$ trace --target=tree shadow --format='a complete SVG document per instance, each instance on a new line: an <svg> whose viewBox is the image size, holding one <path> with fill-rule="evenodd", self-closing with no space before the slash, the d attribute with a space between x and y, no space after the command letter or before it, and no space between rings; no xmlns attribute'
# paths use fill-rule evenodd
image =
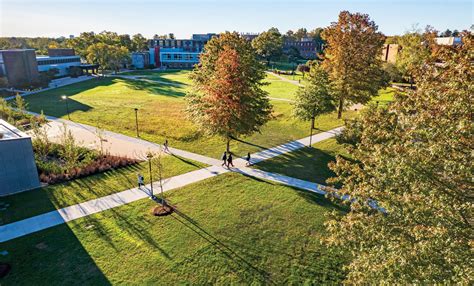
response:
<svg viewBox="0 0 474 286"><path fill-rule="evenodd" d="M187 164L194 166L198 168L200 168L203 166L200 166L193 162L189 160L188 160L185 158L172 153L171 152L171 156L172 156Z"/></svg>
<svg viewBox="0 0 474 286"><path fill-rule="evenodd" d="M149 80L144 80L136 79L138 80L126 79L120 79L126 84L128 88L135 90L143 90L155 95L160 95L177 98L185 96L185 91L184 93L183 87L185 87L164 84L160 84L159 82L153 82ZM176 82L177 85L182 83ZM172 81L169 83L173 83Z"/></svg>
<svg viewBox="0 0 474 286"><path fill-rule="evenodd" d="M94 259L84 247L80 239L69 226L68 224L63 224L8 241L2 243L1 249L9 252L6 256L0 256L0 262L9 263L12 267L12 271L5 277L0 280L0 284L11 285L38 285L36 284L53 285L58 283L65 284L111 285L110 282L95 262Z"/></svg>
<svg viewBox="0 0 474 286"><path fill-rule="evenodd" d="M259 278L260 281L266 284L276 284L271 278L270 274L264 270L259 268L253 264L240 254L226 244L221 241L221 240L201 226L192 218L181 211L175 208L174 213L170 216L205 240L213 247L232 261L242 268L238 269L233 268L237 274L237 270L243 269ZM231 265L228 266L232 267Z"/></svg>

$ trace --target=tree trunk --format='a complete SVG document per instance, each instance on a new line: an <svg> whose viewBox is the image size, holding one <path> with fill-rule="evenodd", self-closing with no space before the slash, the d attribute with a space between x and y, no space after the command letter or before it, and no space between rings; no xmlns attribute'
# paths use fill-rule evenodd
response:
<svg viewBox="0 0 474 286"><path fill-rule="evenodd" d="M311 147L312 143L312 138L315 121L315 117L312 117L311 122L310 135L309 146L307 147Z"/></svg>
<svg viewBox="0 0 474 286"><path fill-rule="evenodd" d="M230 141L231 139L229 135L227 138L226 149L227 153L231 152L230 151Z"/></svg>
<svg viewBox="0 0 474 286"><path fill-rule="evenodd" d="M341 119L342 115L343 104L343 100L341 97L339 100L338 113L338 117L336 118Z"/></svg>

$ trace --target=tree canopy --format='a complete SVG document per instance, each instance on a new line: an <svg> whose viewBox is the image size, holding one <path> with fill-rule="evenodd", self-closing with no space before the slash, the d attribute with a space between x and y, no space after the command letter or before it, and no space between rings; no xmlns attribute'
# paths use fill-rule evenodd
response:
<svg viewBox="0 0 474 286"><path fill-rule="evenodd" d="M334 213L327 225L330 234L326 242L337 245L352 254L353 260L347 267L348 272L347 282L351 284L427 284L440 283L469 285L474 275L472 266L473 208L472 159L473 141L472 105L474 92L472 61L472 35L465 34L463 47L441 48L434 56L422 63L424 70L414 75L417 81L417 90L397 95L395 102L387 108L371 108L359 119L358 123L346 127L348 134L344 137L353 144L351 161L338 157L330 166L337 176L328 182L342 184L338 194L355 198L350 205L349 213L342 215ZM374 210L370 203L376 201L386 212Z"/></svg>
<svg viewBox="0 0 474 286"><path fill-rule="evenodd" d="M187 106L187 112L190 119L197 124L200 129L210 135L217 135L226 139L228 152L230 139L256 132L271 118L272 107L270 103L266 92L261 89L262 81L265 77L263 66L258 61L250 43L236 33L225 32L218 37L212 38L206 45L200 59L200 64L192 71L191 78L193 82L191 91L186 94Z"/></svg>
<svg viewBox="0 0 474 286"><path fill-rule="evenodd" d="M282 52L283 40L281 35L277 28L272 28L262 33L255 38L252 42L252 46L256 51L257 55L266 60L268 65L271 60L279 56Z"/></svg>
<svg viewBox="0 0 474 286"><path fill-rule="evenodd" d="M338 101L338 118L341 118L343 109L345 105L359 103L366 104L373 96L377 95L379 89L383 84L383 73L381 66L380 52L384 41L384 36L379 32L376 24L370 20L369 15L357 13L354 14L344 11L339 14L338 22L334 22L322 32L323 39L327 42L323 57L323 66L328 72L330 81L332 85L333 95Z"/></svg>

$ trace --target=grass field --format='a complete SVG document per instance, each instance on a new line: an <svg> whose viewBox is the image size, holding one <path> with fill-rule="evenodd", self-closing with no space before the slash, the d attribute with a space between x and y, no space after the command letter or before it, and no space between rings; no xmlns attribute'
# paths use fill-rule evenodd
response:
<svg viewBox="0 0 474 286"><path fill-rule="evenodd" d="M328 163L335 160L336 155L340 155L348 158L350 156L347 151L343 146L338 144L334 138L331 138L314 144L311 148L307 147L300 149L296 151L275 157L257 164L254 167L265 171L278 173L297 178L322 184L326 184L325 180L336 175L328 168Z"/></svg>
<svg viewBox="0 0 474 286"><path fill-rule="evenodd" d="M144 162L136 165L118 169L87 177L34 190L0 198L0 202L9 204L7 210L1 212L0 225L23 219L50 211L112 194L118 192L123 191L136 186L137 180L137 173L141 173L145 178L147 184L149 180L148 162ZM162 158L163 170L163 177L166 178L185 173L205 167L205 165L174 156L165 156Z"/></svg>
<svg viewBox="0 0 474 286"><path fill-rule="evenodd" d="M83 285L134 284L174 285L211 284L227 285L232 284L255 285L268 284L289 285L340 284L345 275L342 266L348 259L347 255L334 248L329 248L320 242L325 235L324 223L327 212L338 209L321 196L279 185L248 178L237 174L229 173L167 193L167 199L180 210L167 217L154 217L149 214L154 202L147 200L142 200L4 243L1 249L10 252L5 256L0 256L0 262L12 263L12 272L1 281L1 285L44 285L67 284Z"/></svg>
<svg viewBox="0 0 474 286"><path fill-rule="evenodd" d="M174 86L159 84L151 82L113 78L107 78L100 80L92 80L33 95L26 97L30 110L58 117L67 118L65 102L61 100L61 96L65 94L69 96L69 105L71 120L83 123L132 136L136 135L134 108L138 108L140 133L142 138L153 142L162 143L167 138L172 146L209 156L218 157L225 149L225 142L219 138L206 136L197 130L194 124L186 118L184 97L186 90L186 85L180 86ZM262 132L232 142L231 148L238 156L242 156L248 152L253 152L307 136L307 122L303 122L294 118L292 113L293 107L289 102L273 101L274 109L274 119L262 128ZM286 83L272 82L269 86L264 87L274 96L279 96L283 98L291 98L296 90L296 86ZM343 120L337 120L335 114L318 117L316 124L325 131L341 125ZM151 76L166 76L171 80L180 82L184 72L162 73L153 72ZM353 116L354 112L345 112L344 117L348 118ZM141 73L152 73L148 71Z"/></svg>

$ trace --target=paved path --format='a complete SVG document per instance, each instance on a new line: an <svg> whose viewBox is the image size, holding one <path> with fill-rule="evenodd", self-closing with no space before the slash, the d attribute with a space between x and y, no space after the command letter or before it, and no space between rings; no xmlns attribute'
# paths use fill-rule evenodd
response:
<svg viewBox="0 0 474 286"><path fill-rule="evenodd" d="M281 76L281 75L276 74L272 72L266 71L266 73L276 77L282 80L283 81L288 82L292 84L296 85L300 87L303 87L304 85L295 80L291 80Z"/></svg>
<svg viewBox="0 0 474 286"><path fill-rule="evenodd" d="M145 198L150 197L150 184L141 189L134 188L107 196L63 208L6 225L0 226L0 242L4 242L36 232L103 211L136 201ZM279 183L324 195L325 193L319 184L282 175L249 168L233 168L229 169L218 166L213 166L201 169L166 179L163 182L163 191L165 192L191 184L232 171L265 180ZM155 182L153 184L155 194L158 195L160 190L159 183Z"/></svg>
<svg viewBox="0 0 474 286"><path fill-rule="evenodd" d="M6 225L0 226L0 242L4 242L73 220L116 207L148 197L150 186L146 185L145 190L135 188L67 207ZM170 148L170 153L197 161L209 164L214 166L209 167L187 173L170 178L164 180L163 185L164 192L174 189L219 175L230 171L229 169L220 166L222 161L182 150ZM236 168L231 168L232 171L258 178L279 183L286 185L321 194L325 193L318 184L282 175L244 167L246 162L242 159L237 159L235 162ZM294 141L253 154L251 163L256 163L305 147L309 142L309 137ZM107 131L104 131L112 137L117 137L121 140L127 140L152 148L160 145L142 140ZM313 142L317 142L331 137L341 130L341 127L333 130L313 135ZM77 128L83 128L90 132L91 126L65 121L68 126L78 125ZM154 190L159 191L159 186L158 182L153 182ZM57 119L53 122L61 121Z"/></svg>
<svg viewBox="0 0 474 286"><path fill-rule="evenodd" d="M84 75L76 78L65 78L54 80L50 83L48 88L46 88L38 90L26 92L21 93L20 96L23 96L22 97L38 93L45 91L50 90L64 86L80 82L96 78L96 77L92 76L88 76ZM16 96L12 96L8 97L4 97L6 101L15 99Z"/></svg>

